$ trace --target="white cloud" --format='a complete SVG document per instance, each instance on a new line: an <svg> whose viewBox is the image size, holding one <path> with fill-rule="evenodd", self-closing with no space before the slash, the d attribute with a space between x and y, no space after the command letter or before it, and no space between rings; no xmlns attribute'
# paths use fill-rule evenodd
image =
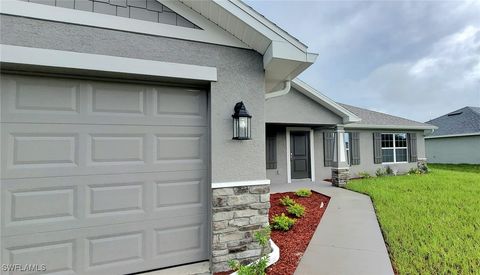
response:
<svg viewBox="0 0 480 275"><path fill-rule="evenodd" d="M309 46L309 50L320 54L316 63L299 77L337 101L368 108L422 121L429 119L467 105L480 105L480 0L457 1L288 1L249 1L253 7L288 31Z"/></svg>
<svg viewBox="0 0 480 275"><path fill-rule="evenodd" d="M350 102L363 102L364 106L375 109L380 109L398 115L424 121L461 107L469 105L480 106L480 27L468 26L463 29L445 37L434 43L431 52L415 61L396 62L384 64L373 71L365 78L359 81L349 83L347 89L355 89L359 91L353 95Z"/></svg>

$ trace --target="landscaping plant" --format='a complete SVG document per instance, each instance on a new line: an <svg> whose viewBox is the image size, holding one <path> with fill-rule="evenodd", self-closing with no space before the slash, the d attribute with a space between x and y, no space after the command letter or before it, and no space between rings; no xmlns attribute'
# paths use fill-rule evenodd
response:
<svg viewBox="0 0 480 275"><path fill-rule="evenodd" d="M292 215L296 216L298 218L302 217L304 215L305 211L305 207L302 205L298 203L295 204L288 207L287 208L287 212Z"/></svg>
<svg viewBox="0 0 480 275"><path fill-rule="evenodd" d="M289 196L285 196L280 199L280 203L284 206L288 206L286 207L296 204L295 200L291 199Z"/></svg>
<svg viewBox="0 0 480 275"><path fill-rule="evenodd" d="M394 175L394 173L393 169L389 166L387 166L385 170L385 173L388 175Z"/></svg>
<svg viewBox="0 0 480 275"><path fill-rule="evenodd" d="M385 174L386 174L382 168L378 168L375 173L376 176L379 177L385 176Z"/></svg>
<svg viewBox="0 0 480 275"><path fill-rule="evenodd" d="M271 227L276 230L286 231L290 230L293 225L295 224L296 220L287 216L283 213L280 215L278 215L274 216L271 222Z"/></svg>
<svg viewBox="0 0 480 275"><path fill-rule="evenodd" d="M365 179L369 178L373 178L372 177L368 172L361 172L357 174L362 178L366 178Z"/></svg>
<svg viewBox="0 0 480 275"><path fill-rule="evenodd" d="M408 172L409 175L416 175L421 174L421 171L417 168L411 168Z"/></svg>
<svg viewBox="0 0 480 275"><path fill-rule="evenodd" d="M311 190L310 190L306 188L303 188L298 190L294 193L298 196L301 197L310 197L312 193Z"/></svg>
<svg viewBox="0 0 480 275"><path fill-rule="evenodd" d="M261 248L260 258L256 261L255 261L248 265L242 265L239 261L235 260L230 260L228 263L230 268L231 268L239 274L237 275L266 275L265 271L267 267L269 260L269 256L265 254L265 251L268 246L269 241L270 237L270 227L266 227L261 230L257 231L254 235L254 239L260 244Z"/></svg>

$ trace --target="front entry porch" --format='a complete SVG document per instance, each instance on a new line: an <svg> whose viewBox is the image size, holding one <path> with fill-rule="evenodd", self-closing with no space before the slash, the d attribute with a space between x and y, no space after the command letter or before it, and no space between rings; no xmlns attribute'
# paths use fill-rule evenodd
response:
<svg viewBox="0 0 480 275"><path fill-rule="evenodd" d="M266 146L267 178L271 180L272 185L284 183L311 182L328 179L334 179L331 181L337 185L343 185L348 178L348 174L349 168L347 155L348 143L345 143L342 125L294 125L266 124Z"/></svg>

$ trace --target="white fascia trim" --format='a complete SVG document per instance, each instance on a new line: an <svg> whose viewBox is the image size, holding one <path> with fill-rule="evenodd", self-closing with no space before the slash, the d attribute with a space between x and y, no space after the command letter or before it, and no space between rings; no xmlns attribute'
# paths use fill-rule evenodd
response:
<svg viewBox="0 0 480 275"><path fill-rule="evenodd" d="M478 133L474 133L458 134L443 135L435 136L426 136L425 139L429 139L444 138L464 137L473 136L480 136L480 132L476 132Z"/></svg>
<svg viewBox="0 0 480 275"><path fill-rule="evenodd" d="M406 130L423 130L434 129L438 129L438 127L434 126L419 126L389 125L383 125L363 124L346 124L345 127L347 129L385 129Z"/></svg>
<svg viewBox="0 0 480 275"><path fill-rule="evenodd" d="M256 180L246 181L226 182L222 182L212 183L212 189L220 188L237 187L244 186L263 185L270 185L270 180L266 179L264 180Z"/></svg>
<svg viewBox="0 0 480 275"><path fill-rule="evenodd" d="M287 183L292 183L291 172L291 168L290 155L291 151L290 144L290 133L294 131L302 131L309 132L310 140L310 162L311 176L310 178L313 183L315 180L315 158L314 151L315 153L314 142L314 129L309 127L286 127L286 142L287 164Z"/></svg>
<svg viewBox="0 0 480 275"><path fill-rule="evenodd" d="M146 34L202 42L222 45L250 49L250 47L222 29L218 26L204 17L190 9L180 2L176 1L158 0L163 4L177 13L191 21L202 29L196 29L184 27L127 18L91 12L33 3L16 0L2 1L0 8L0 13L5 14L52 21L69 23L137 33Z"/></svg>
<svg viewBox="0 0 480 275"><path fill-rule="evenodd" d="M250 7L241 1L237 0L212 0L217 4L253 28L273 41L279 41L283 40L287 41L303 52L307 52L307 46L289 34L285 31L274 24L266 18Z"/></svg>
<svg viewBox="0 0 480 275"><path fill-rule="evenodd" d="M341 106L339 104L332 100L304 82L297 78L292 81L292 86L299 91L305 95L328 109L338 115L342 117L344 123L350 123L362 121L359 117L354 114Z"/></svg>
<svg viewBox="0 0 480 275"><path fill-rule="evenodd" d="M15 46L0 44L0 62L11 64L27 65L95 71L114 73L123 73L135 75L143 75L193 80L208 81L217 81L217 68L211 67L156 61L101 55L64 51L45 49Z"/></svg>

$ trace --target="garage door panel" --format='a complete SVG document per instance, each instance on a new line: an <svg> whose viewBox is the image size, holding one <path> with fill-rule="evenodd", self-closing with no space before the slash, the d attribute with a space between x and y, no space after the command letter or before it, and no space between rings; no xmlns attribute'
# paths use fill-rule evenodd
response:
<svg viewBox="0 0 480 275"><path fill-rule="evenodd" d="M89 84L87 89L90 91L87 93L88 99L87 103L88 111L93 114L96 114L112 116L122 116L135 115L146 116L147 87L136 85L95 82L93 84Z"/></svg>
<svg viewBox="0 0 480 275"><path fill-rule="evenodd" d="M159 219L192 215L202 215L208 212L206 183L207 171L172 172L148 173L113 175L97 175L66 177L11 179L2 181L2 235L9 236L34 233L40 231L65 230L69 229L152 219Z"/></svg>
<svg viewBox="0 0 480 275"><path fill-rule="evenodd" d="M2 238L3 246L3 257L2 262L6 264L29 263L47 264L47 274L62 271L66 274L78 273L99 274L123 274L140 270L147 270L165 266L169 266L208 259L206 234L208 218L206 214L199 216L178 217L159 220L153 220L142 223L130 223L118 225L112 225L34 234Z"/></svg>
<svg viewBox="0 0 480 275"><path fill-rule="evenodd" d="M178 171L201 170L206 169L208 164L206 148L208 148L207 129L203 127L141 126L125 126L115 125L107 127L98 125L41 124L18 124L4 123L2 130L2 145L4 149L2 155L2 172L4 178L42 177L99 174L171 171Z"/></svg>
<svg viewBox="0 0 480 275"><path fill-rule="evenodd" d="M90 124L155 125L162 126L207 126L207 100L206 91L189 88L143 85L139 84L117 83L87 80L24 76L2 75L1 87L3 91L1 96L2 106L1 122L6 122Z"/></svg>
<svg viewBox="0 0 480 275"><path fill-rule="evenodd" d="M14 264L19 264L23 266L32 265L38 265L40 268L43 264L47 268L49 273L62 274L74 274L75 248L74 240L65 240L60 242L56 241L38 244L15 247L8 248L7 250L8 262ZM12 272L6 274L41 274L45 272Z"/></svg>
<svg viewBox="0 0 480 275"><path fill-rule="evenodd" d="M208 139L207 96L205 91L178 87L33 76L1 75L1 181L1 263L24 264L47 264L47 272L41 274L122 274L154 269L208 259L209 202L208 195Z"/></svg>

